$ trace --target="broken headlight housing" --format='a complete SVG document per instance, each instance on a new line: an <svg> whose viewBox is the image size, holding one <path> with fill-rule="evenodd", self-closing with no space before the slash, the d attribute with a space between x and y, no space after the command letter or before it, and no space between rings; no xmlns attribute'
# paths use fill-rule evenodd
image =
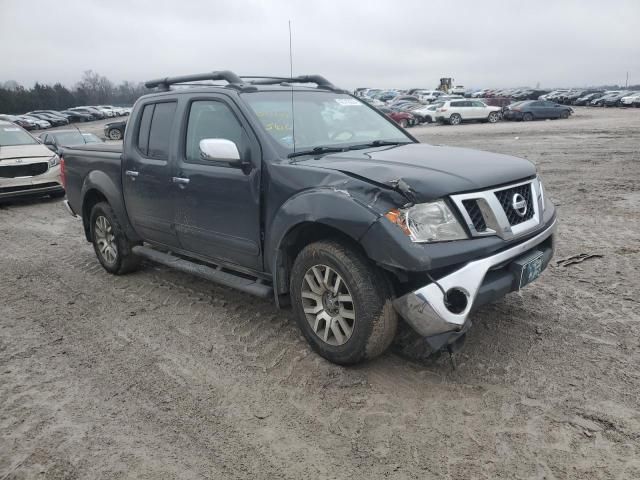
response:
<svg viewBox="0 0 640 480"><path fill-rule="evenodd" d="M60 160L57 154L55 154L51 157L50 157L48 161L49 165L50 168L55 166L59 164Z"/></svg>
<svg viewBox="0 0 640 480"><path fill-rule="evenodd" d="M413 242L420 243L459 240L468 238L463 228L460 224L443 199L433 202L418 204L408 208L394 209L387 213L385 217L398 226L410 237Z"/></svg>

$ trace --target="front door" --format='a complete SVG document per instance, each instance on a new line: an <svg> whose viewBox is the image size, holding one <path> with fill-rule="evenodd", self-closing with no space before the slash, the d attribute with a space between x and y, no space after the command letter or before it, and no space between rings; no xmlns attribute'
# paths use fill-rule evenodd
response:
<svg viewBox="0 0 640 480"><path fill-rule="evenodd" d="M176 171L177 182L174 187L176 194L175 226L182 249L219 262L233 264L252 269L261 269L260 204L260 167L261 155L259 145L236 106L221 95L200 99L194 99L185 106L188 121L183 141L179 149ZM204 160L200 154L199 141L208 138L229 139L236 144L244 164L243 168L231 166L227 163Z"/></svg>
<svg viewBox="0 0 640 480"><path fill-rule="evenodd" d="M128 217L137 233L145 240L175 247L178 243L173 223L174 217L174 199L171 180L170 144L177 102L148 103L142 107L142 114L137 118L136 125L132 125L134 138L132 143L123 156L123 190Z"/></svg>

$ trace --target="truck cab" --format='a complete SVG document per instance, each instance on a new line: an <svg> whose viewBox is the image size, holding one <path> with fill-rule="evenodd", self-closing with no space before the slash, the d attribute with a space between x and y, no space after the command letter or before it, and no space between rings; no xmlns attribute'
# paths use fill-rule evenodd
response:
<svg viewBox="0 0 640 480"><path fill-rule="evenodd" d="M132 110L122 145L89 145L62 149L69 211L82 218L87 240L93 243L98 260L109 273L124 274L136 268L143 257L253 294L273 298L277 307L291 307L301 330L314 350L334 363L351 364L382 354L394 338L399 321L405 320L437 350L460 340L471 325L471 311L536 279L552 257L555 214L533 165L525 160L492 153L422 144L376 109L317 75L290 78L244 77L225 71L155 80L146 84L155 91L139 99ZM221 85L192 85L203 80L226 82Z"/></svg>

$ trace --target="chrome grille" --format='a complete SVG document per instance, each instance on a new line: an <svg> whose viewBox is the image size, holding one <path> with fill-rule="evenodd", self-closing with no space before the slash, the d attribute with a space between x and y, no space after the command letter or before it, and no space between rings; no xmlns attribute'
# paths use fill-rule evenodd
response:
<svg viewBox="0 0 640 480"><path fill-rule="evenodd" d="M496 235L504 239L510 239L526 233L533 230L539 226L542 220L542 192L538 178L487 190L454 195L450 197L458 209L472 237Z"/></svg>
<svg viewBox="0 0 640 480"><path fill-rule="evenodd" d="M462 203L466 210L477 232L484 232L487 228L486 223L483 216L478 204L478 200L463 200Z"/></svg>
<svg viewBox="0 0 640 480"><path fill-rule="evenodd" d="M534 213L530 184L526 184L494 192L503 208L510 225L517 225L526 221L533 217ZM526 201L526 211L523 215L519 214L513 206L513 200L515 195L520 195Z"/></svg>

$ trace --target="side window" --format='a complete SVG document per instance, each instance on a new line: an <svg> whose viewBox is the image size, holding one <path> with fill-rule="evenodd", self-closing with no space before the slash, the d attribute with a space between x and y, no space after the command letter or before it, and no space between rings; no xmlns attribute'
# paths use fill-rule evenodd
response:
<svg viewBox="0 0 640 480"><path fill-rule="evenodd" d="M137 144L138 149L146 156L148 151L149 130L151 124L151 120L155 106L155 104L149 104L144 107L141 117L140 125L138 133Z"/></svg>
<svg viewBox="0 0 640 480"><path fill-rule="evenodd" d="M453 107L464 107L466 102L460 101L453 101L449 104Z"/></svg>
<svg viewBox="0 0 640 480"><path fill-rule="evenodd" d="M483 103L479 101L473 101L472 104L473 107L479 107L484 108L486 105Z"/></svg>
<svg viewBox="0 0 640 480"><path fill-rule="evenodd" d="M191 104L188 121L186 139L186 148L185 157L187 162L201 162L199 144L200 140L208 138L220 138L230 140L235 143L242 155L244 142L245 134L242 126L230 108L225 104L219 101L205 100L201 101L195 101Z"/></svg>
<svg viewBox="0 0 640 480"><path fill-rule="evenodd" d="M167 160L169 156L169 144L172 125L177 104L177 102L156 103L152 117L148 143L148 152L147 156L154 159Z"/></svg>

